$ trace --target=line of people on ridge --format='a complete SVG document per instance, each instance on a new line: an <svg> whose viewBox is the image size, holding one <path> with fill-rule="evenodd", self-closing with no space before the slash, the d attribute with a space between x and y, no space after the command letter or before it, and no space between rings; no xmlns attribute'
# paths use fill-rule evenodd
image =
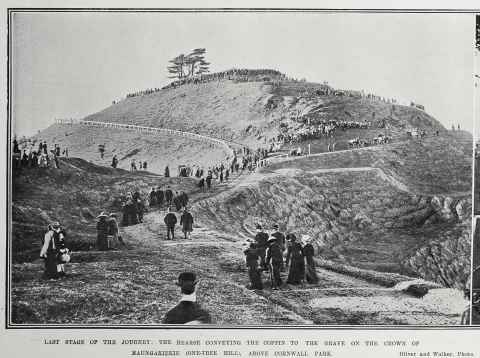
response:
<svg viewBox="0 0 480 358"><path fill-rule="evenodd" d="M288 268L287 284L297 285L306 282L312 284L318 283L318 278L315 267L314 256L314 249L311 238L307 235L303 235L299 241L293 232L285 235L279 231L278 225L273 225L271 235L264 231L261 225L257 224L256 228L257 232L254 240L249 240L243 245L248 246L244 251L250 283L248 288L254 290L262 290L264 286L262 275L263 272L268 272L272 289L279 289L284 283L280 274Z"/></svg>
<svg viewBox="0 0 480 358"><path fill-rule="evenodd" d="M226 71L206 74L202 74L198 76L185 78L172 82L166 86L162 87L162 89L175 88L188 84L199 84L224 80L231 80L244 82L263 81L268 81L277 80L281 81L286 79L286 76L277 70L267 69L232 69Z"/></svg>

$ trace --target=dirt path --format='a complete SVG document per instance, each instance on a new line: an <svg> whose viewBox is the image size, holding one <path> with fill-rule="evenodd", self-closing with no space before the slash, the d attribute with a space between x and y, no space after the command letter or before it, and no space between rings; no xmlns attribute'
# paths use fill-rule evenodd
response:
<svg viewBox="0 0 480 358"><path fill-rule="evenodd" d="M250 298L252 294L274 309L303 324L413 324L417 325L440 324L457 324L465 303L455 290L435 289L422 299L412 297L397 290L340 273L321 268L316 268L320 281L318 285L303 284L299 286L285 284L281 290L270 290L268 275L264 274L265 289L261 291L247 291L248 279L244 265L242 240L205 227L196 227L190 239L177 238L173 241L165 241L165 228L162 222L163 211L156 211L146 215L144 223L134 227L136 232L141 234L136 244L168 255L176 254L195 262L195 269L201 271L212 262L209 257L215 262L215 274L217 278L234 286ZM213 195L220 195L240 184L233 182L218 189ZM284 272L281 277L286 281L288 273ZM371 170L376 168L353 168L360 170Z"/></svg>

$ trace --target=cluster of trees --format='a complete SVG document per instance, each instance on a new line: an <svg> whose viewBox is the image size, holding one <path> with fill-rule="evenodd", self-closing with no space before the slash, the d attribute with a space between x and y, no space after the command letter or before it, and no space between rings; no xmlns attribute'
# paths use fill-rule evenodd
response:
<svg viewBox="0 0 480 358"><path fill-rule="evenodd" d="M167 67L167 69L170 74L169 78L183 79L209 72L209 67L210 63L205 60L206 48L197 48L186 54L181 54L169 61L172 64Z"/></svg>

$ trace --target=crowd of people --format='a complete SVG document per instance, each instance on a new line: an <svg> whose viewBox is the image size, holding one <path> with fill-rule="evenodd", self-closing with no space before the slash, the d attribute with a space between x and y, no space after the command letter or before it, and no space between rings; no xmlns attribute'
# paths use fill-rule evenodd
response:
<svg viewBox="0 0 480 358"><path fill-rule="evenodd" d="M337 130L358 129L367 129L371 126L369 122L350 121L339 121L332 120L317 124L312 124L293 129L284 127L281 133L280 132L274 140L286 144L297 143L306 140L312 139L333 137Z"/></svg>
<svg viewBox="0 0 480 358"><path fill-rule="evenodd" d="M158 92L162 89L158 88L150 88L150 89L129 93L126 96L126 98L148 95L153 93ZM112 100L112 104L115 104L119 102L113 101Z"/></svg>
<svg viewBox="0 0 480 358"><path fill-rule="evenodd" d="M46 141L39 140L37 145L37 141L31 139L25 140L21 145L15 137L13 141L12 158L12 168L59 168L59 157L63 156L68 157L68 148L64 148L63 152L58 144L54 144L53 148L50 149Z"/></svg>
<svg viewBox="0 0 480 358"><path fill-rule="evenodd" d="M188 84L199 84L224 80L231 80L241 82L271 81L276 80L282 80L286 79L286 76L277 70L269 69L231 69L226 71L197 75L199 76L189 77L175 81L164 87L161 89L176 88Z"/></svg>
<svg viewBox="0 0 480 358"><path fill-rule="evenodd" d="M307 235L303 235L300 241L293 232L286 235L279 231L279 226L274 224L269 235L259 223L256 227L257 232L253 240L247 240L244 245L248 247L244 251L244 252L250 283L249 288L255 290L262 290L264 287L264 280L261 274L265 272L269 274L269 279L272 289L280 289L284 283L281 272L288 270L288 274L286 280L286 284L297 285L304 283L314 284L318 283L318 278L315 267L314 256L314 248L312 244L312 239Z"/></svg>

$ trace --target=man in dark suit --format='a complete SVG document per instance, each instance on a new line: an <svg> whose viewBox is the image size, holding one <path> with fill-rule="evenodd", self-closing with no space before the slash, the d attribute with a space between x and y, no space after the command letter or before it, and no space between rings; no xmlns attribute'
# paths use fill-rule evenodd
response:
<svg viewBox="0 0 480 358"><path fill-rule="evenodd" d="M286 250L286 242L285 235L279 231L279 226L276 224L273 225L273 230L274 232L270 235L273 237L277 240L277 242L280 247L282 253L282 257ZM285 268L284 263L282 258L282 263L281 270L283 271Z"/></svg>
<svg viewBox="0 0 480 358"><path fill-rule="evenodd" d="M162 324L205 324L212 323L211 317L208 311L202 308L196 301L196 296L195 289L198 282L195 273L189 272L184 272L179 275L177 284L181 289L182 297L177 305L168 311L162 320Z"/></svg>
<svg viewBox="0 0 480 358"><path fill-rule="evenodd" d="M157 187L156 192L156 201L158 206L161 207L163 206L164 200L164 194L163 189L162 191L160 187Z"/></svg>
<svg viewBox="0 0 480 358"><path fill-rule="evenodd" d="M264 271L268 271L268 268L265 259L267 244L268 238L269 240L269 235L263 231L262 225L258 224L256 225L257 233L255 239L256 246L258 250L259 256L261 261L260 265Z"/></svg>
<svg viewBox="0 0 480 358"><path fill-rule="evenodd" d="M167 240L170 240L170 233L172 237L171 236L172 241L174 238L174 234L175 226L177 222L177 219L174 213L170 211L172 210L170 208L169 206L168 211L164 218L164 222L167 228Z"/></svg>
<svg viewBox="0 0 480 358"><path fill-rule="evenodd" d="M167 187L166 191L165 192L165 196L166 204L170 206L172 204L173 194L172 189L171 191L170 187Z"/></svg>
<svg viewBox="0 0 480 358"><path fill-rule="evenodd" d="M266 263L270 269L272 289L278 289L282 285L282 281L280 273L282 267L283 261L283 253L279 244L276 238L272 237L267 241L268 247L266 257Z"/></svg>

